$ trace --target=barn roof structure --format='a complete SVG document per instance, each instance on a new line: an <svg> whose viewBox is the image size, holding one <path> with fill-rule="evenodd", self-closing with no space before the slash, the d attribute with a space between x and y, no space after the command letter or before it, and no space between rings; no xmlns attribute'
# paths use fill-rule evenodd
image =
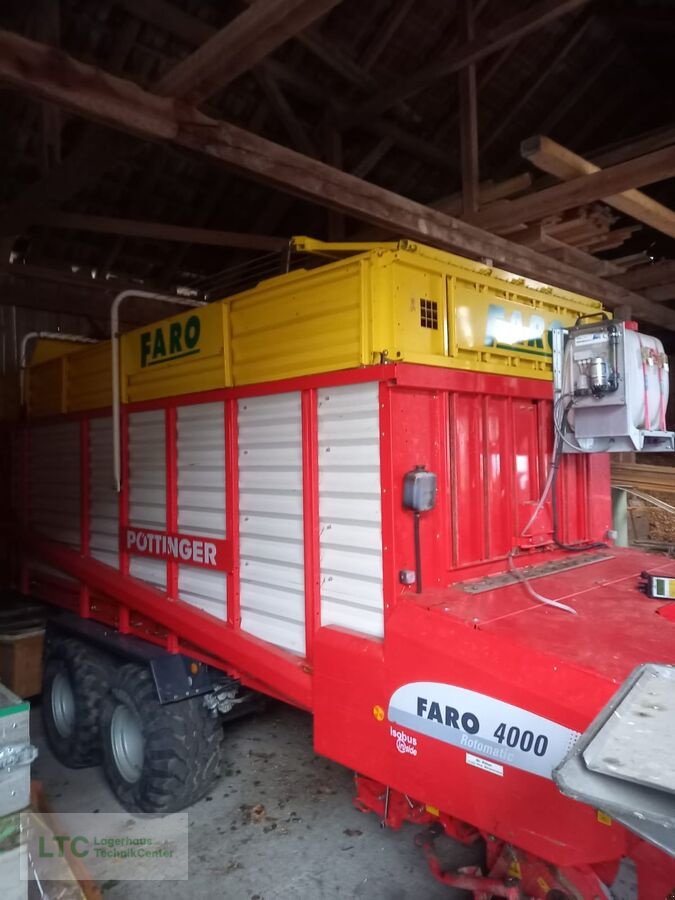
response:
<svg viewBox="0 0 675 900"><path fill-rule="evenodd" d="M669 3L656 0L265 0L39 0L33 3L6 0L0 12L0 163L0 280L4 303L83 315L104 330L112 295L127 286L214 299L296 262L288 240L296 233L334 240L407 237L498 263L516 272L597 297L613 308L623 308L664 335L675 330L675 121L669 91L675 13ZM154 311L138 306L132 315L148 318Z"/></svg>

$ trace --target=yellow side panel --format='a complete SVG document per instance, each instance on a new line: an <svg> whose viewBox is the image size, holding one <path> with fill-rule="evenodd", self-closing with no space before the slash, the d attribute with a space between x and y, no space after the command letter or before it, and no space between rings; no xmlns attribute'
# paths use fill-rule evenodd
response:
<svg viewBox="0 0 675 900"><path fill-rule="evenodd" d="M66 360L66 394L68 411L76 411L109 407L112 402L111 371L112 367L111 344L107 341L91 347Z"/></svg>
<svg viewBox="0 0 675 900"><path fill-rule="evenodd" d="M134 402L221 388L230 385L228 356L225 352L226 324L226 310L222 303L214 303L135 330L124 335L121 340L122 382L121 390L123 402Z"/></svg>
<svg viewBox="0 0 675 900"><path fill-rule="evenodd" d="M337 264L307 272L300 271L275 279L229 300L233 376L235 385L247 384L355 367L370 362L370 351L366 336L369 330L364 263L362 259L350 259Z"/></svg>
<svg viewBox="0 0 675 900"><path fill-rule="evenodd" d="M445 273L414 254L406 254L403 258L397 259L392 268L392 292L389 304L394 320L395 346L393 355L397 358L409 359L414 355L437 356L447 356L447 313ZM387 303L388 297L381 297L381 304Z"/></svg>
<svg viewBox="0 0 675 900"><path fill-rule="evenodd" d="M29 414L33 416L50 415L66 412L65 396L64 365L65 357L59 357L27 369L25 375L25 389Z"/></svg>
<svg viewBox="0 0 675 900"><path fill-rule="evenodd" d="M30 353L30 364L35 365L76 352L81 352L84 344L78 341L72 341L44 338L39 338L35 342Z"/></svg>
<svg viewBox="0 0 675 900"><path fill-rule="evenodd" d="M542 289L499 270L493 271L476 263L426 248L414 248L392 254L390 285L374 268L374 302L377 349L386 348L389 358L424 364L546 379L551 377L550 328L573 323L579 315L598 312L602 307L599 303L569 292Z"/></svg>
<svg viewBox="0 0 675 900"><path fill-rule="evenodd" d="M488 275L482 276L476 273L464 273L460 270L448 279L449 319L449 354L453 364L462 368L471 368L503 374L516 374L549 379L551 375L551 356L550 331L553 327L573 325L578 315L597 311L599 305L581 298L573 299L528 288L524 285L512 284Z"/></svg>

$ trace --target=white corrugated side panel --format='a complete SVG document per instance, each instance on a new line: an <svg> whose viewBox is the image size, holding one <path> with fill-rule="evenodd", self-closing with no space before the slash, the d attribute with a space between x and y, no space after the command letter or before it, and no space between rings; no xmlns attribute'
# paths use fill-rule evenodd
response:
<svg viewBox="0 0 675 900"><path fill-rule="evenodd" d="M178 451L177 456L178 508L178 531L182 534L191 534L222 539L226 537L225 455L224 402L179 406L177 416ZM180 599L200 608L223 620L227 619L227 575L223 572L216 572L193 566L179 566L178 582Z"/></svg>
<svg viewBox="0 0 675 900"><path fill-rule="evenodd" d="M129 414L129 522L132 526L162 531L166 530L166 467L165 444L165 414L162 409ZM166 589L166 565L165 561L131 555L129 571L131 575Z"/></svg>
<svg viewBox="0 0 675 900"><path fill-rule="evenodd" d="M379 405L379 387L376 382L318 390L320 554L321 588L321 625L336 625L373 636L383 636L383 609Z"/></svg>
<svg viewBox="0 0 675 900"><path fill-rule="evenodd" d="M76 548L80 548L80 430L79 421L35 426L30 430L29 469L29 511L30 523L35 530L48 537Z"/></svg>
<svg viewBox="0 0 675 900"><path fill-rule="evenodd" d="M239 438L240 542L240 596L242 629L274 644L300 654L305 652L304 548L303 530L301 397L298 392L239 400L238 407Z"/></svg>
<svg viewBox="0 0 675 900"><path fill-rule="evenodd" d="M90 553L93 558L115 568L119 568L119 495L113 488L113 465L112 418L91 418L89 426L90 470Z"/></svg>

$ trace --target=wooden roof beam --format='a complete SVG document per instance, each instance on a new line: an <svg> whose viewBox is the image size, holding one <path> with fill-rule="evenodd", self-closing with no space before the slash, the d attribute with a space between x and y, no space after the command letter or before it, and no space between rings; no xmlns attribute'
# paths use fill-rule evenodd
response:
<svg viewBox="0 0 675 900"><path fill-rule="evenodd" d="M457 49L450 55L440 59L384 89L370 100L344 113L341 124L345 127L352 127L379 115L398 103L413 96L438 81L497 52L510 43L528 35L562 16L578 9L589 0L540 0L533 6L504 21L498 26L483 32Z"/></svg>
<svg viewBox="0 0 675 900"><path fill-rule="evenodd" d="M191 54L162 76L152 88L158 93L182 98L189 97L192 102L201 102L213 91L225 87L229 82L257 64L294 35L337 5L342 0L266 0L247 9L221 30L211 29L210 37ZM30 187L0 213L0 236L20 233L45 206L58 206L77 193L90 181L99 178L123 156L133 154L137 146L124 135L102 135L91 131L60 165L55 166L46 177ZM140 0L130 8L134 15L142 15L143 6L153 6L152 0ZM160 12L165 13L167 4L161 4Z"/></svg>
<svg viewBox="0 0 675 900"><path fill-rule="evenodd" d="M0 33L0 82L43 100L58 103L76 114L96 119L118 129L128 130L144 138L176 143L271 186L416 240L475 258L490 258L495 264L541 282L551 283L602 300L609 306L630 305L638 318L675 330L675 313L613 284L556 261L373 184L364 181L235 126L207 116L187 104L154 95L131 82L107 74L62 54L56 62L51 49L6 31Z"/></svg>
<svg viewBox="0 0 675 900"><path fill-rule="evenodd" d="M615 279L616 283L631 290L641 290L645 288L657 287L666 283L675 281L675 260L665 260L663 261L637 267Z"/></svg>
<svg viewBox="0 0 675 900"><path fill-rule="evenodd" d="M298 34L341 2L341 0L266 0L253 4L164 76L157 85L157 92L169 96L179 96L197 105L253 67L293 36Z"/></svg>
<svg viewBox="0 0 675 900"><path fill-rule="evenodd" d="M517 223L534 222L544 217L602 199L608 204L616 206L617 195L636 187L664 180L675 175L675 147L667 147L602 170L595 166L595 171L579 175L567 181L511 201L507 201L470 219L473 223L490 230L499 230ZM540 148L548 146L548 139L537 138L523 144L520 152L543 169L546 151ZM675 225L675 213L665 210L671 214ZM675 236L674 226L671 236ZM617 197L620 204L623 198Z"/></svg>
<svg viewBox="0 0 675 900"><path fill-rule="evenodd" d="M564 181L575 179L582 175L593 175L610 169L601 170L599 166L576 154L547 137L537 136L526 140L521 146L521 155L539 169ZM603 201L614 208L671 237L675 237L675 212L637 190L624 188L619 191L603 196ZM675 159L675 146L671 145L658 149L637 158L643 160L654 158L654 154L661 153L666 161ZM666 163L663 170L668 172L670 164ZM627 163L615 163L612 169ZM648 182L635 182L634 187Z"/></svg>
<svg viewBox="0 0 675 900"><path fill-rule="evenodd" d="M478 122L478 92L475 63L472 63L459 71L460 142L460 146L463 212L467 215L477 213L479 205L479 145ZM473 0L459 0L459 12L461 32L467 44L474 40L475 30Z"/></svg>
<svg viewBox="0 0 675 900"><path fill-rule="evenodd" d="M34 223L53 228L78 230L152 240L181 242L231 248L236 248L263 251L275 251L283 249L288 243L282 238L261 235L240 233L174 225L164 223L90 215L77 213L48 212L37 217Z"/></svg>

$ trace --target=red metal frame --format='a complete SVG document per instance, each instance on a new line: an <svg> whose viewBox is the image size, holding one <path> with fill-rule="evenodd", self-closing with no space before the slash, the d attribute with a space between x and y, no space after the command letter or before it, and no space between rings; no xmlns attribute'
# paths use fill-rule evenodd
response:
<svg viewBox="0 0 675 900"><path fill-rule="evenodd" d="M165 440L166 474L166 530L171 534L178 534L177 464L177 419L175 407L168 407L165 411ZM178 599L178 563L172 559L168 559L166 563L167 567L167 594L170 599Z"/></svg>
<svg viewBox="0 0 675 900"><path fill-rule="evenodd" d="M466 765L462 752L433 738L418 736L419 764L395 749L386 720L387 700L400 684L421 681L457 684L551 718L569 728L583 730L641 654L673 662L670 607L654 620L655 606L640 606L630 582L638 554L620 557L625 561L541 581L542 591L565 591L581 612L577 620L537 604L518 585L473 597L452 588L453 583L505 570L505 559L545 481L551 448L550 419L551 386L548 382L404 364L393 364L132 404L121 409L122 483L119 511L121 532L129 523L128 414L133 411L165 409L166 421L167 531L177 526L175 418L179 405L224 401L227 541L232 549L226 624L177 599L176 574L168 576L166 594L128 576L128 552L121 548L119 573L86 556L88 536L80 553L27 533L24 550L78 579L89 592L91 616L177 652L185 652L223 668L250 686L314 712L316 750L409 797L419 797L417 820L425 820L427 803L453 814L557 864L576 867L619 858L630 849L625 830L599 824L592 809L564 798L548 779L507 767L503 778ZM305 548L306 660L240 632L237 399L292 390L302 391L303 503ZM379 381L385 636L379 641L320 624L320 572L316 390L322 386ZM602 538L609 523L609 478L606 458L564 458L559 487L565 539L577 541ZM402 474L419 463L438 473L439 501L422 519L424 594L418 595L398 583L398 570L414 567L411 515L401 507ZM43 598L77 610L74 585L41 579ZM536 559L560 559L566 553L533 547L524 553ZM83 524L90 514L87 487L82 496ZM81 430L81 446L88 445L86 415ZM88 468L82 467L82 485L88 485ZM621 578L605 574L623 566Z"/></svg>
<svg viewBox="0 0 675 900"><path fill-rule="evenodd" d="M303 493L304 578L305 592L305 655L308 660L312 661L314 636L321 623L320 586L319 492L317 393L315 389L304 389L301 395L302 419Z"/></svg>
<svg viewBox="0 0 675 900"><path fill-rule="evenodd" d="M232 557L232 567L227 580L227 622L232 629L240 629L240 567L239 536L239 484L238 461L238 408L235 399L226 399L224 407L225 449L226 495L226 535L231 547Z"/></svg>

